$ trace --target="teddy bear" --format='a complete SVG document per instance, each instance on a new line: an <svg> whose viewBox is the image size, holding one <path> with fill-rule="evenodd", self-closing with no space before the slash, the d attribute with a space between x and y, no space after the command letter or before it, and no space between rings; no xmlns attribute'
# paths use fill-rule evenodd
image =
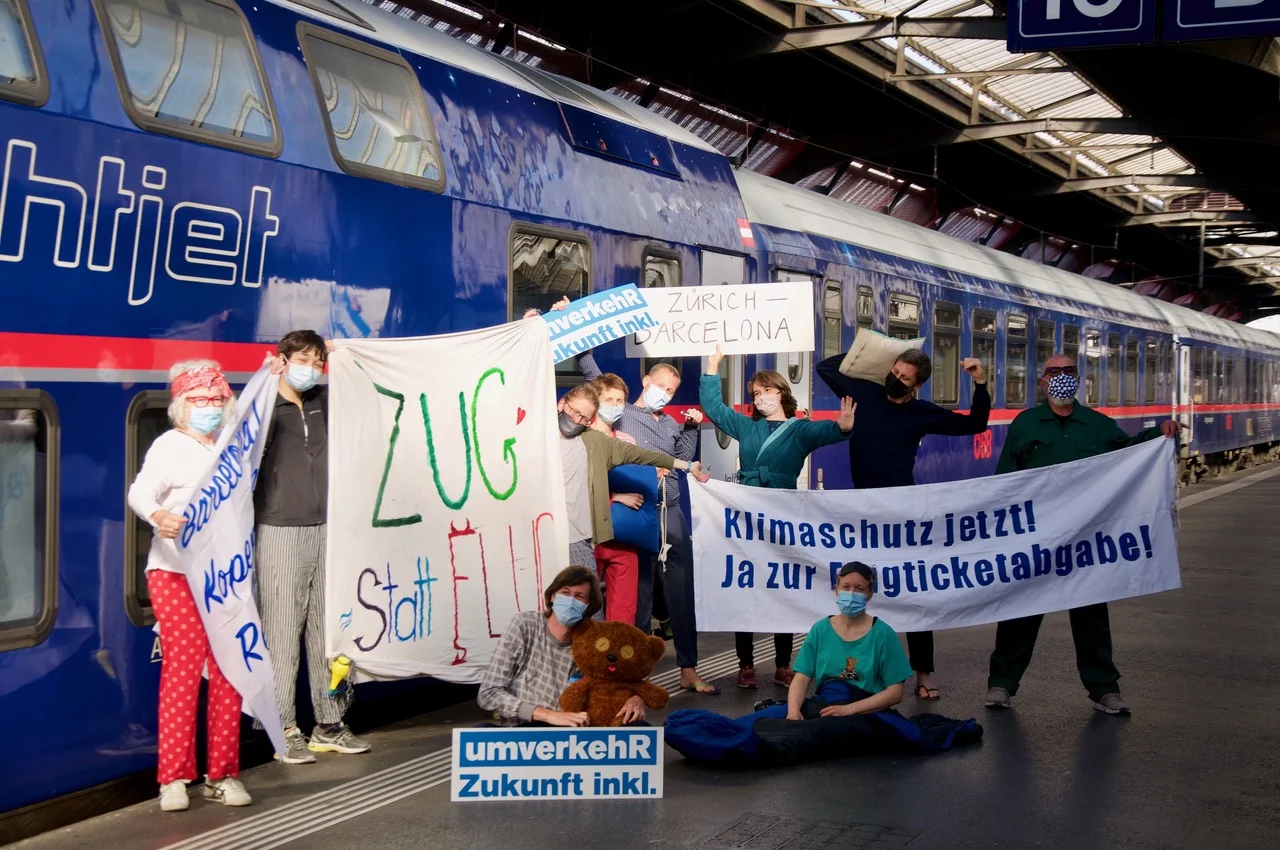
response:
<svg viewBox="0 0 1280 850"><path fill-rule="evenodd" d="M621 726L623 720L617 715L631 696L639 696L650 709L660 710L667 705L670 696L666 690L646 680L665 651L665 643L660 637L646 635L630 623L592 620L575 630L572 641L572 656L582 678L568 686L560 696L560 708L569 712L587 712L591 726Z"/></svg>

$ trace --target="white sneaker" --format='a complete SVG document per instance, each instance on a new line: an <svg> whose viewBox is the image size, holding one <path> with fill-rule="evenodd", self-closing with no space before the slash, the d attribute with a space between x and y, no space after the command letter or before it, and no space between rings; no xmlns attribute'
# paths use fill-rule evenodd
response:
<svg viewBox="0 0 1280 850"><path fill-rule="evenodd" d="M162 810L167 812L186 811L189 807L189 799L186 782L181 779L161 786L160 791L160 805Z"/></svg>
<svg viewBox="0 0 1280 850"><path fill-rule="evenodd" d="M204 798L235 807L246 806L252 804L252 799L242 783L238 778L229 776L218 780L207 779L204 788Z"/></svg>

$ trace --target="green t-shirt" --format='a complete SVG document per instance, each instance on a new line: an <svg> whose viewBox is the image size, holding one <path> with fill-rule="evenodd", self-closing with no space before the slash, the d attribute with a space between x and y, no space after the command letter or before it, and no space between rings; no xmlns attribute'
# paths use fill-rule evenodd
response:
<svg viewBox="0 0 1280 850"><path fill-rule="evenodd" d="M829 618L824 618L815 624L808 633L793 665L793 671L816 680L817 688L832 679L842 679L871 694L876 694L891 685L901 683L911 677L913 671L896 633L877 617L868 633L854 641L845 641L835 630Z"/></svg>

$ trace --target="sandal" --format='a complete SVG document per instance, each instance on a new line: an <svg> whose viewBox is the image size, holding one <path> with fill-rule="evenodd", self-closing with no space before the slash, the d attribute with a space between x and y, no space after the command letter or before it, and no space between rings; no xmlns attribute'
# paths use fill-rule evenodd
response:
<svg viewBox="0 0 1280 850"><path fill-rule="evenodd" d="M922 700L927 700L931 701L940 699L940 691L936 688L929 688L918 683L916 690L915 698Z"/></svg>
<svg viewBox="0 0 1280 850"><path fill-rule="evenodd" d="M720 688L700 680L688 685L681 685L681 690L695 694L712 696L721 694Z"/></svg>

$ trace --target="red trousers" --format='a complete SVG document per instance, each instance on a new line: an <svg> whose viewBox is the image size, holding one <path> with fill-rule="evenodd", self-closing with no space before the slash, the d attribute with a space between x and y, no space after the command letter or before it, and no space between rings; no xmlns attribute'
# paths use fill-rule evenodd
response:
<svg viewBox="0 0 1280 850"><path fill-rule="evenodd" d="M616 540L596 545L595 556L598 575L606 585L605 614L607 620L635 623L637 603L639 563L637 550Z"/></svg>
<svg viewBox="0 0 1280 850"><path fill-rule="evenodd" d="M207 715L208 731L207 774L213 780L239 775L239 737L241 697L220 671L210 649L205 630L185 576L174 572L153 569L147 575L153 609L161 630L162 663L160 689L158 782L163 785L178 780L195 781L198 777L196 759L196 733L197 711L203 668L207 662L209 675Z"/></svg>

